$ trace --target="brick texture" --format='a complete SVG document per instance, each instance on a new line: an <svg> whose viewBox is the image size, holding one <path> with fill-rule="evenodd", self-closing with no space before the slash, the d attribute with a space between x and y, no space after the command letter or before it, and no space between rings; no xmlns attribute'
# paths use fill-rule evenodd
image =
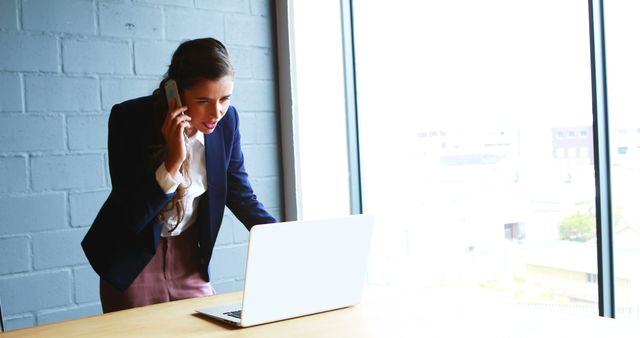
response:
<svg viewBox="0 0 640 338"><path fill-rule="evenodd" d="M100 207L108 197L110 190L102 190L104 191L71 193L69 197L70 204L71 226L89 226L93 221L98 212Z"/></svg>
<svg viewBox="0 0 640 338"><path fill-rule="evenodd" d="M3 88L0 92L0 111L22 111L23 109L22 104L23 96L21 87L21 83L19 75L14 73L0 73L0 88Z"/></svg>
<svg viewBox="0 0 640 338"><path fill-rule="evenodd" d="M237 79L234 90L233 102L241 112L245 112L263 110L275 111L277 102L276 97L276 92L275 83L272 81L239 80ZM235 104L240 103L240 105Z"/></svg>
<svg viewBox="0 0 640 338"><path fill-rule="evenodd" d="M18 26L18 19L17 0L4 0L0 2L0 29L13 30L17 30Z"/></svg>
<svg viewBox="0 0 640 338"><path fill-rule="evenodd" d="M276 208L281 205L280 189L281 183L279 177L266 177L264 178L256 179L252 179L252 185L254 190L256 194L267 209L272 209Z"/></svg>
<svg viewBox="0 0 640 338"><path fill-rule="evenodd" d="M127 41L115 41L100 39L102 40L67 40L63 41L63 67L65 72L76 73L122 74L128 74L132 73L131 49Z"/></svg>
<svg viewBox="0 0 640 338"><path fill-rule="evenodd" d="M0 279L0 297L2 300L3 309L8 315L37 310L42 308L59 307L71 304L71 298L70 287L71 277L69 271L53 271L24 275L20 275L12 277Z"/></svg>
<svg viewBox="0 0 640 338"><path fill-rule="evenodd" d="M269 161L268 157L275 151L276 146L264 145L259 146L248 146L243 149L245 157L245 166L248 172L252 174L252 177L258 178L267 177L273 177L278 175L279 167L277 162Z"/></svg>
<svg viewBox="0 0 640 338"><path fill-rule="evenodd" d="M57 267L61 267L77 265L84 263L85 259L80 245L68 245L71 243L80 243L87 229L79 228L81 229L63 230L37 233L33 235L33 254L34 268L38 270Z"/></svg>
<svg viewBox="0 0 640 338"><path fill-rule="evenodd" d="M32 35L25 33L6 33L0 32L0 61L0 70L56 72L60 69L59 52L57 38L43 35Z"/></svg>
<svg viewBox="0 0 640 338"><path fill-rule="evenodd" d="M0 238L0 274L7 274L28 271L30 267L30 255L29 238L26 236L16 237Z"/></svg>
<svg viewBox="0 0 640 338"><path fill-rule="evenodd" d="M249 0L238 0L234 1L216 0L195 0L195 4L197 8L204 8L219 11L233 13L250 13L250 4Z"/></svg>
<svg viewBox="0 0 640 338"><path fill-rule="evenodd" d="M89 116L69 116L67 119L67 130L69 149L74 151L79 150L102 150L107 148L107 135L108 117L104 115L93 115Z"/></svg>
<svg viewBox="0 0 640 338"><path fill-rule="evenodd" d="M68 155L64 156L60 155L36 157L32 160L31 167L32 171L33 187L35 191L55 189L94 189L103 186L103 165L102 156L95 154L84 154L80 155Z"/></svg>
<svg viewBox="0 0 640 338"><path fill-rule="evenodd" d="M101 3L99 8L100 26L101 35L109 36L147 38L162 38L163 31L162 30L161 9L133 4Z"/></svg>
<svg viewBox="0 0 640 338"><path fill-rule="evenodd" d="M49 193L45 194L37 194L22 196L11 196L11 195L0 197L0 225L0 236L7 234L22 234L44 230L64 228L67 227L66 210L66 196L62 193Z"/></svg>
<svg viewBox="0 0 640 338"><path fill-rule="evenodd" d="M170 64L173 53L180 43L174 42L140 41L142 42L136 42L134 47L135 51L135 70L136 74L145 75L153 75L160 76L165 74Z"/></svg>
<svg viewBox="0 0 640 338"><path fill-rule="evenodd" d="M271 45L271 36L272 36L270 19L262 17L247 15L233 15L231 16L227 16L225 22L225 27L227 34L227 43L235 45L245 45L252 46L267 47Z"/></svg>
<svg viewBox="0 0 640 338"><path fill-rule="evenodd" d="M31 112L38 111L94 111L99 109L99 99L98 80L94 78L80 77L46 76L25 76L25 88L27 95L27 110Z"/></svg>
<svg viewBox="0 0 640 338"><path fill-rule="evenodd" d="M133 98L146 95L149 95L158 87L160 80L154 80L131 78L107 78L102 80L102 110L110 111L113 105L124 101Z"/></svg>
<svg viewBox="0 0 640 338"><path fill-rule="evenodd" d="M279 140L279 129L278 116L273 112L268 112L264 113L256 113L257 129L256 127L257 138L256 142L260 144L277 144Z"/></svg>
<svg viewBox="0 0 640 338"><path fill-rule="evenodd" d="M23 25L25 30L35 30L49 32L63 32L68 33L91 34L95 33L94 7L91 2L83 0L58 0L54 1L46 0L22 0L22 8L24 20Z"/></svg>
<svg viewBox="0 0 640 338"><path fill-rule="evenodd" d="M27 177L26 160L22 157L0 157L0 193L13 192L23 192L27 190Z"/></svg>
<svg viewBox="0 0 640 338"><path fill-rule="evenodd" d="M199 10L195 11L190 9L176 8L166 8L165 14L166 24L166 38L169 40L176 40L181 41L186 39L210 36L217 37L224 37L224 15L218 12L207 10Z"/></svg>
<svg viewBox="0 0 640 338"><path fill-rule="evenodd" d="M260 16L269 17L271 16L273 10L272 6L273 2L271 1L255 0L251 0L251 14Z"/></svg>
<svg viewBox="0 0 640 338"><path fill-rule="evenodd" d="M99 302L99 278L90 266L85 266L74 269L75 299L77 303L81 304L91 302Z"/></svg>
<svg viewBox="0 0 640 338"><path fill-rule="evenodd" d="M251 180L258 197L278 219L283 208L280 186L274 39L271 0L133 0L122 1L90 0L0 0L0 141L0 295L7 329L15 329L93 315L101 313L97 276L86 260L79 243L111 190L107 152L107 128L109 113L114 104L153 93L167 70L173 51L183 40L211 36L227 43L236 71L236 89L232 101L241 113L241 133ZM239 290L243 287L248 233L244 226L227 210L211 263L212 284L219 293Z"/></svg>
<svg viewBox="0 0 640 338"><path fill-rule="evenodd" d="M16 316L7 316L5 319L5 330L14 330L29 327L35 325L35 316L30 313L27 313Z"/></svg>
<svg viewBox="0 0 640 338"><path fill-rule="evenodd" d="M49 323L80 318L92 316L97 313L101 313L101 305L97 303L93 304L78 306L74 306L74 307L55 310L50 310L41 312L37 316L37 321L38 325L48 324Z"/></svg>
<svg viewBox="0 0 640 338"><path fill-rule="evenodd" d="M64 150L64 133L63 120L61 116L40 116L18 115L6 115L0 117L0 152L50 151L57 151Z"/></svg>
<svg viewBox="0 0 640 338"><path fill-rule="evenodd" d="M231 246L218 246L217 244L212 257L211 264L213 270L211 275L213 280L216 280L232 278L244 275L244 271L246 263L247 246L245 245Z"/></svg>

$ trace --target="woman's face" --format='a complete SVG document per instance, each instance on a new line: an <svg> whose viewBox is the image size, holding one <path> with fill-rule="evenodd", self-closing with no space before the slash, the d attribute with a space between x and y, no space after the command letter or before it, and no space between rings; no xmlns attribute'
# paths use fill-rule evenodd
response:
<svg viewBox="0 0 640 338"><path fill-rule="evenodd" d="M203 80L183 91L183 103L189 108L185 113L191 117L190 125L192 126L187 131L188 136L192 136L198 130L205 134L209 134L213 132L217 124L226 113L230 105L230 101L234 86L233 78L230 76L225 76L218 80Z"/></svg>

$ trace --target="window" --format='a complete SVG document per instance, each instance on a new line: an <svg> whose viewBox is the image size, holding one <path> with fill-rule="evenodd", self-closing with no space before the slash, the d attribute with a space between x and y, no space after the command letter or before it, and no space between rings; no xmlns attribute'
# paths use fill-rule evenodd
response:
<svg viewBox="0 0 640 338"><path fill-rule="evenodd" d="M638 140L633 130L640 131L640 120L638 114L640 103L638 99L640 91L640 45L630 42L638 39L640 23L637 19L640 14L640 4L636 1L606 1L604 7L607 60L607 73L610 123L612 132L610 148L612 155L616 154L623 155L624 160L612 161L611 169L614 221L614 257L615 269L616 317L640 319L640 270L637 265L640 260L640 219L640 209L637 205L640 182L638 172L640 168L640 153L637 148Z"/></svg>
<svg viewBox="0 0 640 338"><path fill-rule="evenodd" d="M590 312L597 315L597 288L582 276L596 270L593 161L576 160L578 149L592 142L592 138L577 138L578 130L592 128L588 8L582 1L511 1L507 0L397 1L393 4L353 0L363 205L364 210L378 217L370 277L372 283L447 287L471 290L479 297L511 298L515 303L550 304L573 312L573 303L587 304ZM435 129L446 135L439 138L421 137Z"/></svg>
<svg viewBox="0 0 640 338"><path fill-rule="evenodd" d="M364 211L378 215L369 282L462 288L518 302L543 304L566 309L581 308L597 314L598 286L595 228L596 208L605 207L594 202L594 154L603 150L593 146L588 8L582 1L511 1L507 0L397 1L392 5L362 0L343 0L353 8L361 187ZM347 163L343 145L346 141L341 96L345 84L334 70L343 70L339 64L320 62L326 52L335 62L339 39L334 31L340 0L323 2L279 1L297 10L286 28L297 27L292 52L281 57L293 66L293 78L314 95L291 95L302 109L294 115L293 132L301 139L295 155L297 165L306 167L304 175L297 174L306 196L295 196L312 215L345 213ZM609 129L614 218L617 305L619 316L640 317L640 274L636 272L640 217L634 204L640 168L640 120L634 115L639 109L640 48L634 43L640 4L630 0L607 2L606 14L609 105ZM320 121L305 117L326 95L309 81L334 90L330 96L340 104L331 120L337 122L334 141L323 144L326 134L316 132ZM326 176L323 168L330 162L334 173ZM609 264L604 260L603 278L607 279ZM613 304L605 299L604 307L611 310ZM339 187L336 194L327 187Z"/></svg>
<svg viewBox="0 0 640 338"><path fill-rule="evenodd" d="M292 89L286 94L292 102L290 107L285 107L285 112L290 120L285 123L285 145L294 161L285 161L285 173L292 177L285 178L294 181L285 188L288 200L288 209L295 203L295 213L287 212L288 219L309 219L350 214L349 176L343 76L343 61L340 0L328 0L326 1L278 1L276 6L280 14L280 20L285 17L288 36L285 44L291 51L288 55L281 51L280 62L290 69L286 76Z"/></svg>

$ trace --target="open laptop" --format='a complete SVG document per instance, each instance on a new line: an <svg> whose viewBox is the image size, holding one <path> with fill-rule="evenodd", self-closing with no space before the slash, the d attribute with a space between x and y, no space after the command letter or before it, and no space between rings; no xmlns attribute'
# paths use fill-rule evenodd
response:
<svg viewBox="0 0 640 338"><path fill-rule="evenodd" d="M292 318L355 305L360 302L365 278L374 219L372 215L353 215L345 217L317 220L285 222L259 225L252 227L249 238L248 253L242 304L235 304L195 310L200 313L237 326L245 327Z"/></svg>

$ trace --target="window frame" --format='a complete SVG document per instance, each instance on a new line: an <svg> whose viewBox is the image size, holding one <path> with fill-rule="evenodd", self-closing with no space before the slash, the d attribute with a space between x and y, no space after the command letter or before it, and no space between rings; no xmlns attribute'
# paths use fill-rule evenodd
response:
<svg viewBox="0 0 640 338"><path fill-rule="evenodd" d="M589 0L589 27L593 125L594 162L596 197L596 215L599 316L615 318L615 282L613 254L613 220L610 167L609 130L606 71L605 34L603 7L603 0ZM299 147L297 117L295 71L294 57L296 46L292 44L291 31L293 26L292 7L293 0L275 0L279 74L280 124L282 141L285 220L294 220L300 218L301 202ZM353 26L352 0L341 0L342 33L347 131L351 214L362 213L362 192L360 166L356 72Z"/></svg>
<svg viewBox="0 0 640 338"><path fill-rule="evenodd" d="M613 218L610 167L609 128L606 71L605 30L603 8L603 0L589 0L589 22L591 65L592 99L594 158L594 164L596 191L596 225L598 280L599 316L615 318L615 286L613 240Z"/></svg>

